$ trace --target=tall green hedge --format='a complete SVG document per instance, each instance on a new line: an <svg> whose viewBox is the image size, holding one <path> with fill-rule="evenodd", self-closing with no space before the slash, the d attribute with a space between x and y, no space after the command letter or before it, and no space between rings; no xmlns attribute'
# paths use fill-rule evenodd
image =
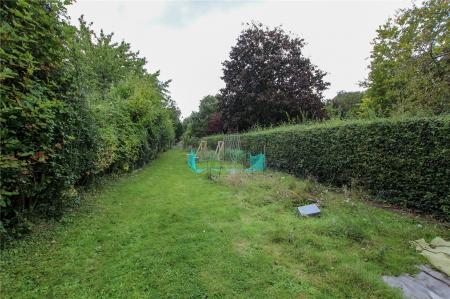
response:
<svg viewBox="0 0 450 299"><path fill-rule="evenodd" d="M85 185L100 176L114 172L128 171L141 166L169 147L174 139L174 125L172 119L174 104L165 90L167 83L158 81L158 73L148 73L145 68L146 60L130 50L130 45L124 42L114 44L111 34L95 34L89 24L81 19L79 28L72 26L67 19L63 0L45 1L29 0L25 1L0 1L0 8L0 178L0 244L3 237L17 236L28 230L30 217L60 216L64 206L77 200L77 188Z"/></svg>
<svg viewBox="0 0 450 299"><path fill-rule="evenodd" d="M347 185L354 185L363 187L377 198L400 206L438 215L448 219L450 214L450 117L403 119L381 119L369 121L354 121L331 124L301 125L246 133L241 136L242 145L248 150L259 151L265 144L268 167L285 171L301 177L312 176L323 182L338 186ZM212 136L208 138L209 146L214 147L221 136Z"/></svg>

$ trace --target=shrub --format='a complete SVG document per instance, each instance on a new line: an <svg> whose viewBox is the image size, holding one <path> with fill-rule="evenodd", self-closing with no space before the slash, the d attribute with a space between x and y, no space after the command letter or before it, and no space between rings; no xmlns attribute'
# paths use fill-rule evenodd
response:
<svg viewBox="0 0 450 299"><path fill-rule="evenodd" d="M339 186L356 184L366 189L377 199L382 200L419 211L433 213L448 219L450 214L450 116L427 118L359 120L352 121L290 126L241 134L242 147L258 152L266 144L267 163L269 167L289 172L301 177L314 176L321 182ZM213 147L222 136L217 135L208 137L209 146Z"/></svg>

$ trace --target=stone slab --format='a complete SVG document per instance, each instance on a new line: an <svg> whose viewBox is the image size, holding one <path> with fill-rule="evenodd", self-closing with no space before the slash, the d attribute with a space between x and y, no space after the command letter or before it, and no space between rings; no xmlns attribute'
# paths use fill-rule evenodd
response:
<svg viewBox="0 0 450 299"><path fill-rule="evenodd" d="M301 206L297 208L300 216L316 216L320 215L320 211L319 207L315 204L311 204L309 205Z"/></svg>

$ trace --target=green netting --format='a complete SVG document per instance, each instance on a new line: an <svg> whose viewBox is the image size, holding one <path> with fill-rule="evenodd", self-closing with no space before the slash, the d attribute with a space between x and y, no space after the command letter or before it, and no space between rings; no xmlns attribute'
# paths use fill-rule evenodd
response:
<svg viewBox="0 0 450 299"><path fill-rule="evenodd" d="M250 165L251 166L244 171L248 172L255 172L264 171L265 167L265 155L261 153L259 154L254 156L250 154L249 159Z"/></svg>
<svg viewBox="0 0 450 299"><path fill-rule="evenodd" d="M256 155L249 155L249 167L247 168L242 164L229 161L225 161L211 160L205 161L199 164L205 167L210 171L215 173L219 172L228 173L235 173L244 172L248 173L257 172L261 172L265 170L265 155L261 153ZM205 169L198 166L197 157L195 153L192 151L187 155L188 157L187 162L191 170L197 173L202 173ZM244 152L238 154L245 156Z"/></svg>
<svg viewBox="0 0 450 299"><path fill-rule="evenodd" d="M266 162L265 154L261 153L256 155L249 154L249 152L242 149L239 134L229 134L224 136L223 141L219 141L215 151L208 150L207 146L202 146L204 144L203 140L197 151L197 153L192 149L188 155L188 166L196 173L202 173L205 169L208 175L221 175L221 173L240 173L245 172L247 173L260 172L264 171Z"/></svg>
<svg viewBox="0 0 450 299"><path fill-rule="evenodd" d="M239 149L235 149L231 150L232 149L226 149L224 152L224 160L227 161L237 162L238 163L243 161L245 157L245 153L244 151Z"/></svg>
<svg viewBox="0 0 450 299"><path fill-rule="evenodd" d="M187 162L189 166L195 173L199 173L203 172L203 169L199 168L197 168L196 161L197 158L195 153L192 150L188 155L188 157Z"/></svg>

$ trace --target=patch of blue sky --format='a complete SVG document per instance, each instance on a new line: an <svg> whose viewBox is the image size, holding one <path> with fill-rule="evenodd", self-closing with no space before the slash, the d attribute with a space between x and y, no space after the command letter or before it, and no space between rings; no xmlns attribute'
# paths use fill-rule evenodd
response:
<svg viewBox="0 0 450 299"><path fill-rule="evenodd" d="M210 13L218 11L229 11L250 3L254 3L258 1L185 1L172 1L167 3L160 16L151 20L151 24L158 24L171 27L176 27L185 26L199 18Z"/></svg>

